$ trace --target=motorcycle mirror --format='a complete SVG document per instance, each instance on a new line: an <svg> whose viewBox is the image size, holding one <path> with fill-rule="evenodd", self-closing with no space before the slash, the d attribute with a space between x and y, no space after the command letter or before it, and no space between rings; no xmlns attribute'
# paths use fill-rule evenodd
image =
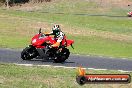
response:
<svg viewBox="0 0 132 88"><path fill-rule="evenodd" d="M39 32L40 35L42 29L40 27Z"/></svg>

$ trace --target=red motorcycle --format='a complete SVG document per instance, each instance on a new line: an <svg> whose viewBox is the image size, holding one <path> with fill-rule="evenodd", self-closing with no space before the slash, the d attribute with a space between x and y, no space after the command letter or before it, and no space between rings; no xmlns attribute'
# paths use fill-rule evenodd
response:
<svg viewBox="0 0 132 88"><path fill-rule="evenodd" d="M127 14L128 17L132 17L132 12L128 12L128 16Z"/></svg>
<svg viewBox="0 0 132 88"><path fill-rule="evenodd" d="M24 60L30 60L34 58L40 57L43 58L47 60L54 60L54 62L59 63L64 62L67 58L68 60L68 58L70 54L69 49L66 47L71 46L73 48L72 44L75 42L72 40L70 40L66 39L66 35L62 41L60 46L59 47L55 47L51 48L49 47L53 44L56 43L56 39L54 37L47 35L43 33L41 33L41 29L40 29L38 34L37 34L32 38L31 45L30 45L24 49L23 50L21 53L21 58Z"/></svg>

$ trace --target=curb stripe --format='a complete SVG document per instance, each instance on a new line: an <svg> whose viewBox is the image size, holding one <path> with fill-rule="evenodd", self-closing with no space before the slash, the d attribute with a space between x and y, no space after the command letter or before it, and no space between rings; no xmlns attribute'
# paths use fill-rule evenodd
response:
<svg viewBox="0 0 132 88"><path fill-rule="evenodd" d="M14 63L15 65L26 66L34 66L47 67L51 67L58 68L62 68L75 69L79 67L72 67L60 66L47 65L39 65L27 64L22 64ZM102 71L106 70L110 70L108 69L101 69L89 68L84 68L82 69L95 70L104 70ZM128 71L120 70L116 70L114 71L125 72L132 72L132 71Z"/></svg>

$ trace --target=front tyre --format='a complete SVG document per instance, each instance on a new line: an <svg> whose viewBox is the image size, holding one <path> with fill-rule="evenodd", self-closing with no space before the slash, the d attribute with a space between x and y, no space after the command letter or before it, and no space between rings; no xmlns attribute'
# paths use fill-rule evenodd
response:
<svg viewBox="0 0 132 88"><path fill-rule="evenodd" d="M27 47L24 49L23 50L21 53L21 58L24 60L30 60L36 57L37 56L37 52L36 52L35 48L31 47Z"/></svg>

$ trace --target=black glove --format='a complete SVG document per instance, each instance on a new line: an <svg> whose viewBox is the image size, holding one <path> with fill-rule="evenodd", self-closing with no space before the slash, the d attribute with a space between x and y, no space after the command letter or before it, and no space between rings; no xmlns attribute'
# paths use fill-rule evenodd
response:
<svg viewBox="0 0 132 88"><path fill-rule="evenodd" d="M47 45L47 48L50 49L53 47L51 45Z"/></svg>

